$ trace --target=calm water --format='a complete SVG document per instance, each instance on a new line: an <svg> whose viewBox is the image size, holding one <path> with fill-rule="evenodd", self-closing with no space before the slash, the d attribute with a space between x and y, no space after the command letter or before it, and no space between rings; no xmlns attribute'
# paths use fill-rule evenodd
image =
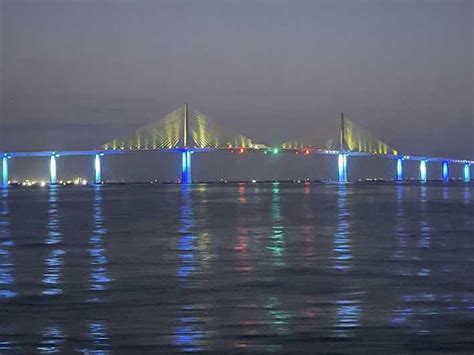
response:
<svg viewBox="0 0 474 355"><path fill-rule="evenodd" d="M185 188L176 185L106 186L101 187L12 189L0 196L0 353L71 351L124 353L190 351L248 351L385 353L390 352L474 352L474 185L366 185L276 184L199 185Z"/></svg>

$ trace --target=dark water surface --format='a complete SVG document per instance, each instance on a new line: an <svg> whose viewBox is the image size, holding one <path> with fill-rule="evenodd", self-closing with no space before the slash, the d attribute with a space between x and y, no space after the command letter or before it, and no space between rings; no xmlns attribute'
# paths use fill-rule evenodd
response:
<svg viewBox="0 0 474 355"><path fill-rule="evenodd" d="M345 352L374 353L405 352L474 352L474 186L459 184L441 185L339 185L270 183L266 184L196 185L188 188L175 185L156 185L12 189L0 196L0 353L60 352L65 353L73 351L123 353L190 351L223 352L267 351L336 353Z"/></svg>

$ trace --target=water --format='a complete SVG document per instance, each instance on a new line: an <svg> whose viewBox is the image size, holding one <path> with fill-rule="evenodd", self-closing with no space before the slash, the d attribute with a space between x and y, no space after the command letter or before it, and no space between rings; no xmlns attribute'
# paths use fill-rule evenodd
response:
<svg viewBox="0 0 474 355"><path fill-rule="evenodd" d="M156 185L13 189L3 192L0 201L0 353L63 352L79 351L100 353L198 351L266 352L270 351L335 353L348 352L368 353L474 351L474 185L370 185L276 184L196 185L188 188L175 185Z"/></svg>

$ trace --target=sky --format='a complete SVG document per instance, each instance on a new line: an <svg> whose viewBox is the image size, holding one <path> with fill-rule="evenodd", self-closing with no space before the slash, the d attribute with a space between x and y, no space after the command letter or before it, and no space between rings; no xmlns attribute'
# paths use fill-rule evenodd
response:
<svg viewBox="0 0 474 355"><path fill-rule="evenodd" d="M351 0L313 1L287 0L246 1L72 0L0 0L0 150L93 149L113 138L122 136L187 102L227 126L260 142L273 144L333 127L341 112L383 139L402 153L474 159L474 0Z"/></svg>

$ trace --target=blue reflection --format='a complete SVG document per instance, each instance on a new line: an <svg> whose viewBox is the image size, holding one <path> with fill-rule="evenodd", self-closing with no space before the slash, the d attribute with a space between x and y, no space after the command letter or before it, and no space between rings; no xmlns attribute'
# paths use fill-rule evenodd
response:
<svg viewBox="0 0 474 355"><path fill-rule="evenodd" d="M82 350L83 353L88 354L109 354L110 342L108 336L108 323L104 320L94 320L88 322L88 332L89 338L92 342L92 346L88 348Z"/></svg>
<svg viewBox="0 0 474 355"><path fill-rule="evenodd" d="M8 354L12 353L12 343L7 339L12 337L15 333L12 329L5 326L0 325L0 354L4 353Z"/></svg>
<svg viewBox="0 0 474 355"><path fill-rule="evenodd" d="M107 289L108 285L112 280L107 274L107 270L108 260L105 253L104 239L107 234L107 230L104 225L104 221L102 207L102 186L98 185L94 190L93 215L93 228L89 243L89 254L91 258L91 274L89 282L89 289L92 291L102 291ZM93 301L101 301L97 297L90 300Z"/></svg>
<svg viewBox="0 0 474 355"><path fill-rule="evenodd" d="M403 203L403 195L405 187L401 185L396 185L396 215L395 236L397 239L398 248L394 250L393 259L398 260L402 260L407 259L408 235L406 228L406 216ZM402 270L400 270L402 263L397 263L398 268L397 273L402 275L407 273Z"/></svg>
<svg viewBox="0 0 474 355"><path fill-rule="evenodd" d="M178 243L179 257L181 261L180 265L177 271L177 275L180 280L186 282L191 274L196 270L196 236L190 232L193 226L193 213L191 208L190 193L190 188L187 186L183 186L182 191L181 224L180 231L180 236Z"/></svg>
<svg viewBox="0 0 474 355"><path fill-rule="evenodd" d="M420 185L420 207L419 230L419 235L418 246L421 248L429 248L431 245L431 228L426 219L427 215L427 187L424 185ZM429 274L429 270L424 269L419 272L420 276L425 276Z"/></svg>
<svg viewBox="0 0 474 355"><path fill-rule="evenodd" d="M463 196L464 204L470 204L471 200L471 188L466 186L465 188L464 186Z"/></svg>
<svg viewBox="0 0 474 355"><path fill-rule="evenodd" d="M335 236L334 237L334 243L335 263L334 268L340 270L346 270L351 267L352 251L351 241L349 227L350 229L350 210L347 203L347 194L348 194L346 185L338 185L338 197L337 201L338 223Z"/></svg>
<svg viewBox="0 0 474 355"><path fill-rule="evenodd" d="M179 258L180 264L177 270L177 279L181 282L180 287L190 287L191 276L197 271L196 243L197 239L192 230L194 216L191 204L191 192L192 188L188 185L182 185L182 193L180 226L178 243L177 248L179 252ZM178 324L173 333L173 344L179 347L181 351L189 352L202 351L202 347L205 343L205 334L200 327L201 319L195 314L199 307L192 305L183 305L178 311L179 315L177 318Z"/></svg>
<svg viewBox="0 0 474 355"><path fill-rule="evenodd" d="M346 300L341 300L336 302L336 316L335 335L343 337L349 336L353 328L359 327L359 325L361 314L361 305L359 300L353 300L350 299Z"/></svg>
<svg viewBox="0 0 474 355"><path fill-rule="evenodd" d="M448 186L443 186L442 189L442 197L444 201L450 200L449 199L449 190Z"/></svg>
<svg viewBox="0 0 474 355"><path fill-rule="evenodd" d="M60 353L62 345L65 341L65 337L62 330L59 326L55 325L49 325L42 329L41 335L43 339L41 343L37 349L37 351L44 354L49 353Z"/></svg>
<svg viewBox="0 0 474 355"><path fill-rule="evenodd" d="M52 247L52 248L47 257L46 262L46 271L43 273L42 282L44 289L42 293L44 295L58 295L63 293L63 289L62 272L64 251L61 247L61 243L60 220L57 203L57 198L58 188L55 186L50 186L49 193L49 207L48 211L49 217L47 227L48 233L45 243Z"/></svg>
<svg viewBox="0 0 474 355"><path fill-rule="evenodd" d="M16 297L16 294L13 290L13 286L15 282L14 276L14 265L11 250L14 244L10 234L10 225L8 199L8 190L4 188L1 192L2 198L2 202L0 206L0 280L0 300Z"/></svg>
<svg viewBox="0 0 474 355"><path fill-rule="evenodd" d="M185 352L190 352L203 351L201 346L205 341L204 337L205 333L198 329L199 318L188 316L184 316L179 318L180 325L175 328L174 337L174 344L180 347L181 350ZM183 307L183 311L187 311L188 314L194 310L190 307Z"/></svg>

